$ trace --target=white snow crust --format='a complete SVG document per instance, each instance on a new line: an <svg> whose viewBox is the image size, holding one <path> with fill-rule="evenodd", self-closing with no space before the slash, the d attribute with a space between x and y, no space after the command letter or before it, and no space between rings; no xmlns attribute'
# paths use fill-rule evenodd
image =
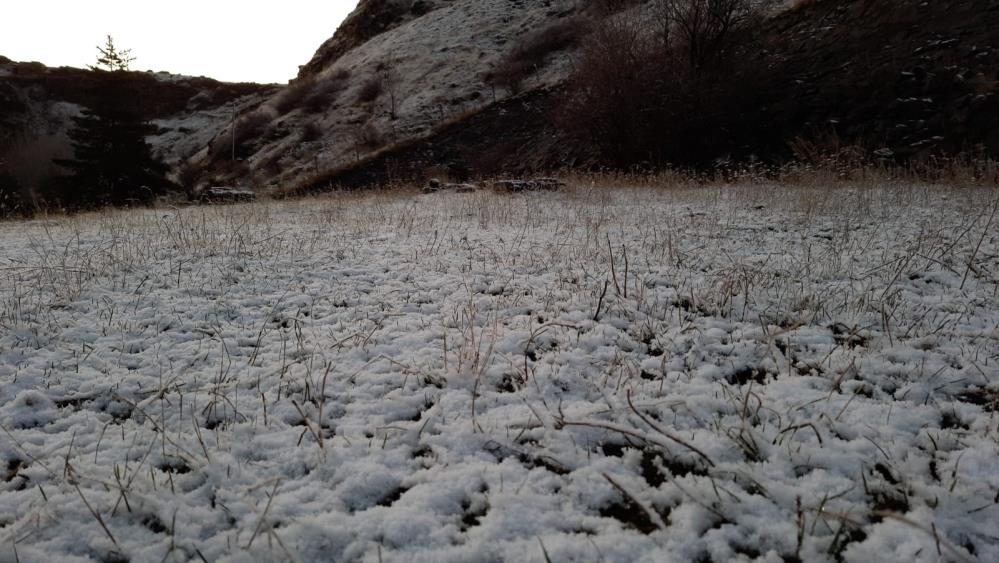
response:
<svg viewBox="0 0 999 563"><path fill-rule="evenodd" d="M999 561L999 425L995 404L999 382L999 229L986 227L995 191L920 186L810 187L755 185L668 189L575 187L557 194L339 194L300 201L113 212L0 224L0 561L791 561Z"/></svg>

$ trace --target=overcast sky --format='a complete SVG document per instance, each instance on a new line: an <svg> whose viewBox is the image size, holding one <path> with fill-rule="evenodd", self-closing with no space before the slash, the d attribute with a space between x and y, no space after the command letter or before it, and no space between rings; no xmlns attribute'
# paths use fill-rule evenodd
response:
<svg viewBox="0 0 999 563"><path fill-rule="evenodd" d="M81 0L3 0L0 10L0 54L16 61L38 61L47 65L84 67L95 62L98 44L103 45L106 35L113 36L116 46L131 49L135 59L132 70L150 70L197 76L203 75L225 81L286 82L297 74L299 65L307 63L322 42L332 36L338 25L357 4L357 0L105 0L97 2Z"/></svg>

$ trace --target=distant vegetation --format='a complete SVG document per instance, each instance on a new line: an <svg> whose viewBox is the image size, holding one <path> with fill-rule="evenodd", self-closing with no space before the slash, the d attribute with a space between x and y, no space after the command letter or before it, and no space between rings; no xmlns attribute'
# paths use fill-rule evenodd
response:
<svg viewBox="0 0 999 563"><path fill-rule="evenodd" d="M173 186L166 178L167 167L153 158L145 137L155 132L155 127L145 122L136 106L135 94L124 81L113 78L104 85L97 102L73 119L74 126L70 132L74 157L66 159L59 159L54 162L67 172L49 181L45 191L45 200L68 209L84 209L111 205L148 204L158 195L170 190Z"/></svg>
<svg viewBox="0 0 999 563"><path fill-rule="evenodd" d="M135 60L130 50L117 47L109 35L103 46L98 46L96 60L90 71L76 71L88 75L86 80L77 80L71 85L81 108L80 113L70 118L71 128L65 132L52 129L50 124L35 130L17 123L16 117L30 110L24 101L7 116L12 133L3 137L0 147L0 217L30 213L40 209L80 210L108 206L146 204L175 187L166 177L168 168L153 157L145 137L156 134L157 128L149 123L147 84L128 71L130 64ZM51 75L42 67L43 84L32 87L49 95L50 89L56 89L63 78L60 74ZM17 90L8 86L3 93L15 104L22 99Z"/></svg>

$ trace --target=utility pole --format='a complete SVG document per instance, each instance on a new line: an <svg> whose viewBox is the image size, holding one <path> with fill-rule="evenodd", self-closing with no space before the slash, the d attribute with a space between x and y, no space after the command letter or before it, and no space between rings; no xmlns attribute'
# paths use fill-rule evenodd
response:
<svg viewBox="0 0 999 563"><path fill-rule="evenodd" d="M231 123L231 160L235 162L236 127L236 103L237 102L233 101Z"/></svg>

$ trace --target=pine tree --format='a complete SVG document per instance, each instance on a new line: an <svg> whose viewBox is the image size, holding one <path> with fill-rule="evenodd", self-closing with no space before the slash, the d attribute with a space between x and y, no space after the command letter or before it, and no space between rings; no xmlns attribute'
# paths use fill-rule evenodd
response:
<svg viewBox="0 0 999 563"><path fill-rule="evenodd" d="M97 64L89 67L92 70L96 70L105 69L112 72L123 71L128 71L130 64L136 59L131 54L131 49L118 50L114 44L112 36L108 35L104 47L97 46L98 51Z"/></svg>
<svg viewBox="0 0 999 563"><path fill-rule="evenodd" d="M105 77L91 107L85 109L75 119L70 135L74 151L73 159L56 159L56 163L70 173L57 179L49 186L48 197L66 207L75 209L114 205L149 203L156 196L171 188L171 184L166 178L167 167L153 158L150 147L144 138L156 132L156 127L144 121L138 109L139 95L129 86L128 75L115 73Z"/></svg>

